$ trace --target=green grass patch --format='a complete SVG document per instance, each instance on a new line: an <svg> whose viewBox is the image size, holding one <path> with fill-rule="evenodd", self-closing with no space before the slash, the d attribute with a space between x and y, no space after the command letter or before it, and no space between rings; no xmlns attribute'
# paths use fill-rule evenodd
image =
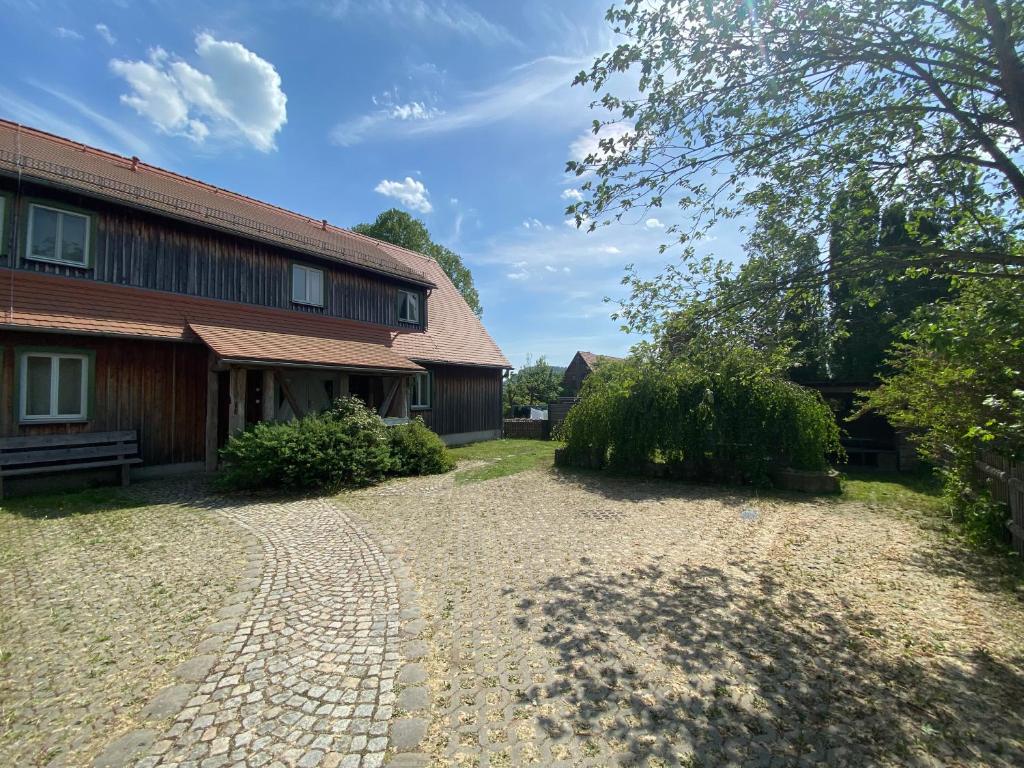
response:
<svg viewBox="0 0 1024 768"><path fill-rule="evenodd" d="M467 484L517 474L527 470L553 467L554 450L562 444L551 441L516 439L501 439L452 448L452 453L457 461L484 461L485 465L457 471L455 478L456 484Z"/></svg>
<svg viewBox="0 0 1024 768"><path fill-rule="evenodd" d="M929 473L886 473L868 470L850 470L844 478L843 485L842 500L910 511L915 511L933 514L943 512L947 506L942 497L942 487L939 479Z"/></svg>
<svg viewBox="0 0 1024 768"><path fill-rule="evenodd" d="M132 498L119 487L97 487L74 492L34 495L3 500L0 504L0 511L34 519L52 519L108 511L135 508L145 505L136 498Z"/></svg>

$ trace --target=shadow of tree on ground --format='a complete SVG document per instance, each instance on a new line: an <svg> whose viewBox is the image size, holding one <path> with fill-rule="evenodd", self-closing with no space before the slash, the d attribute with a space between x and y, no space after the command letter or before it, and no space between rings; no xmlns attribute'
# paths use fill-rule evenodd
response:
<svg viewBox="0 0 1024 768"><path fill-rule="evenodd" d="M830 764L837 765L1024 764L1024 678L1020 668L978 652L965 656L912 656L901 650L899 633L909 628L880 626L873 615L851 609L838 596L828 601L804 589L786 588L783 574L750 572L741 562L716 567L676 566L667 573L656 558L628 572L602 574L584 557L577 571L549 579L538 593L520 601L518 623L555 653L554 679L525 693L535 703L554 699L569 705L539 723L554 740L582 740L591 748L622 763L711 766L729 763L752 765Z"/></svg>

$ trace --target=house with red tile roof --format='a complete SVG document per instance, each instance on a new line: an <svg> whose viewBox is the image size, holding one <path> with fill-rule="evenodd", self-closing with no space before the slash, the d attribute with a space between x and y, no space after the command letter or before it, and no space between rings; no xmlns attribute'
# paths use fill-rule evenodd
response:
<svg viewBox="0 0 1024 768"><path fill-rule="evenodd" d="M144 466L215 467L217 452L229 436L258 421L290 419L324 409L340 394L356 394L388 421L419 415L450 444L501 436L501 382L509 362L435 260L166 170L0 119L0 437L136 430Z"/></svg>

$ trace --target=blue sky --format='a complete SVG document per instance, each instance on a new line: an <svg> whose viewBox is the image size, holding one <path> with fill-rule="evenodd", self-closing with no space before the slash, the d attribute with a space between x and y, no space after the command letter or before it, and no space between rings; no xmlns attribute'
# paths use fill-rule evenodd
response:
<svg viewBox="0 0 1024 768"><path fill-rule="evenodd" d="M64 2L0 0L5 20L0 32L4 76L0 84L0 115L128 155L345 227L370 220L387 207L402 207L425 221L434 238L463 255L480 289L486 326L516 367L530 354L564 366L578 348L606 354L623 354L636 339L621 333L602 299L621 295L620 279L627 263L653 275L671 257L657 252L674 214L665 210L589 234L566 225L564 209L579 181L564 175L565 162L592 147L590 91L570 87L573 75L616 42L602 17L610 0L527 0L505 3L447 0L274 0L256 3L167 0Z"/></svg>

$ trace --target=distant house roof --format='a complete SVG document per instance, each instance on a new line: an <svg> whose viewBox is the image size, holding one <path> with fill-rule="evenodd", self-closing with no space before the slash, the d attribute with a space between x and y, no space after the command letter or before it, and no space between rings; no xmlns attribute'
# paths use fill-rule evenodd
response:
<svg viewBox="0 0 1024 768"><path fill-rule="evenodd" d="M125 157L0 119L0 175L17 176L163 215L344 264L429 288L425 332L390 332L392 349L402 356L420 361L510 368L507 359L439 265L429 257L235 193ZM17 318L34 327L148 335L143 331L153 325L156 337L181 336L190 307L198 306L192 302L213 302L204 312L231 314L228 322L212 321L212 325L236 325L229 320L237 317L243 325L263 313L280 311L248 305L229 304L176 294L147 293L148 299L135 299L128 288L88 281L55 280L49 284L52 298L44 307L27 307L14 293L11 308L5 307L2 323L14 325ZM267 330L292 330L307 323L307 318L285 310ZM152 322L145 303L162 306L165 316L174 320ZM86 307L75 296L103 294L109 302ZM323 329L361 325L334 318L319 318ZM24 273L9 276L12 284L32 278Z"/></svg>
<svg viewBox="0 0 1024 768"><path fill-rule="evenodd" d="M593 370L598 363L606 361L621 361L623 358L606 355L597 354L585 351L578 351L577 354L587 366L589 368Z"/></svg>

